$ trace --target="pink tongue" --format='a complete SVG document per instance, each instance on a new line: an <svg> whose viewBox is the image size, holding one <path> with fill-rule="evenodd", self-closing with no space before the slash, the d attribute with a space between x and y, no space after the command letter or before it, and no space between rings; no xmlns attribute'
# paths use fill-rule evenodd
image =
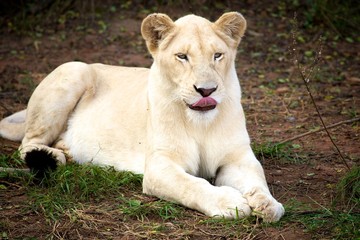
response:
<svg viewBox="0 0 360 240"><path fill-rule="evenodd" d="M192 105L192 107L202 107L215 106L217 104L216 100L210 97L205 97L201 99L197 102Z"/></svg>

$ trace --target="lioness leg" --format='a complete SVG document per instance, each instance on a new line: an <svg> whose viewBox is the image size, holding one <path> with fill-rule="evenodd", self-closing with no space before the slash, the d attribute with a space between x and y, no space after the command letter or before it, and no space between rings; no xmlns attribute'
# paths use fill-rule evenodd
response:
<svg viewBox="0 0 360 240"><path fill-rule="evenodd" d="M239 190L247 200L254 213L263 217L267 221L278 221L284 213L283 205L278 202L275 199L271 194L268 188L263 169L258 160L257 160L249 146L235 151L225 157L226 164L221 167L216 179L215 184L218 186L229 186Z"/></svg>
<svg viewBox="0 0 360 240"><path fill-rule="evenodd" d="M180 157L173 154L154 154L151 158L147 159L144 175L143 186L144 193L154 195L160 198L162 198L179 203L185 206L199 211L209 216L213 216L229 218L233 218L242 217L250 215L251 210L246 200L238 190L227 186L213 186L205 179L193 176L186 172L181 165L176 164L176 160L180 160Z"/></svg>
<svg viewBox="0 0 360 240"><path fill-rule="evenodd" d="M90 66L84 63L76 62L72 62L61 65L46 77L35 90L28 103L25 127L25 133L20 150L21 156L27 163L29 167L38 170L43 170L49 167L54 169L57 163L65 163L66 161L64 154L61 150L57 149L51 147L65 129L70 115L80 100L83 101L88 97L93 95L95 89L94 76Z"/></svg>

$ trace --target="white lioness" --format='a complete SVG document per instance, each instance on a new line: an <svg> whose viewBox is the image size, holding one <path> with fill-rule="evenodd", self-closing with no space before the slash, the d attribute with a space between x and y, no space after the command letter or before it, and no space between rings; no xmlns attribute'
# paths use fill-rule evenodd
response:
<svg viewBox="0 0 360 240"><path fill-rule="evenodd" d="M176 202L211 216L223 216L227 218L250 215L251 211L262 216L266 221L277 221L284 213L284 207L273 198L267 186L263 170L253 153L245 124L245 119L241 103L241 91L234 64L237 48L246 28L246 21L240 13L232 12L223 15L214 23L198 16L188 15L173 22L166 14L152 14L145 18L141 26L142 35L154 60L151 69L123 67L75 62L66 63L57 68L40 83L29 100L27 109L2 120L0 128L1 137L22 141L20 152L30 168L40 169L60 163L66 163L65 155L79 163L91 163L144 174L143 183L143 192ZM207 180L213 179L214 186Z"/></svg>

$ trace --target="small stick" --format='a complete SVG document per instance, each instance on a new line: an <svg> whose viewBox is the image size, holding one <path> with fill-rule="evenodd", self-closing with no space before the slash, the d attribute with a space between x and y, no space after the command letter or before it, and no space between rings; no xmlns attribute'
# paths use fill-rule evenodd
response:
<svg viewBox="0 0 360 240"><path fill-rule="evenodd" d="M308 84L310 77L313 73L314 68L317 61L317 59L315 59L314 62L314 66L311 66L309 74L306 77L305 75L301 68L299 61L298 62L297 66L300 73L300 75L306 87L308 93L316 111L323 127L328 136L336 150L346 167L350 170L350 168L342 154L338 147L334 141L328 130L328 128L324 122L322 116L318 107L315 101L311 92Z"/></svg>
<svg viewBox="0 0 360 240"><path fill-rule="evenodd" d="M312 130L296 136L286 139L280 142L279 144L282 144L290 142L294 140L296 140L309 135L322 131L326 130L325 129L324 127L321 128L316 130ZM360 120L360 117L356 118L355 118L338 122L339 123L330 124L332 125L327 126L327 129L330 129L341 125L355 122Z"/></svg>
<svg viewBox="0 0 360 240"><path fill-rule="evenodd" d="M5 172L10 173L19 171L22 172L30 172L30 169L26 168L10 168L0 167L0 172Z"/></svg>

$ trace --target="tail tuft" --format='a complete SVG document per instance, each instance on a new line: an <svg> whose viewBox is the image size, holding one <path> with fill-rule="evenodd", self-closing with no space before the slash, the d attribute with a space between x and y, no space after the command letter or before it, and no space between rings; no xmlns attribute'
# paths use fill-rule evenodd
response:
<svg viewBox="0 0 360 240"><path fill-rule="evenodd" d="M33 171L38 178L42 178L48 173L56 169L57 167L57 162L55 156L50 153L52 152L49 152L43 149L35 150L26 153L25 158L25 162L32 172Z"/></svg>

